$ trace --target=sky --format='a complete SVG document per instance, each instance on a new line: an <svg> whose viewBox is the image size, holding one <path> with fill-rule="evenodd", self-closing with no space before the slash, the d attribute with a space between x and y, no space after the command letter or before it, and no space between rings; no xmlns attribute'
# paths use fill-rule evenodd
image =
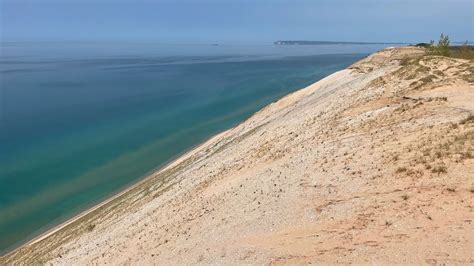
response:
<svg viewBox="0 0 474 266"><path fill-rule="evenodd" d="M281 0L200 0L9 0L0 0L0 41L105 41L180 43L270 43L277 40L315 40L338 41L399 42L426 42L437 40L441 32L448 34L453 41L474 41L474 0Z"/></svg>

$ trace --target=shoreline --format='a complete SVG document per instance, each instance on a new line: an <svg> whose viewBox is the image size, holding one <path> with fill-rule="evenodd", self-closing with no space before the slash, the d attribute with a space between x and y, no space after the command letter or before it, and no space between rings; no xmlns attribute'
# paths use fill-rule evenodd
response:
<svg viewBox="0 0 474 266"><path fill-rule="evenodd" d="M309 88L319 82L337 73L345 70L350 67L350 65L345 68L334 72L327 75L305 87L296 90L284 95L251 114L250 116L240 122L237 123L229 128L210 136L200 143L193 146L179 154L174 158L164 163L162 167L158 167L149 171L149 173L145 175L137 181L132 183L120 190L103 199L98 201L90 207L84 210L79 212L63 222L60 223L41 233L16 247L10 251L0 256L0 259L5 258L15 253L24 248L39 242L43 240L93 212L121 197L155 177L155 176L184 161L200 150L201 148L206 147L208 143L222 136L236 128L267 108L273 104L304 90Z"/></svg>
<svg viewBox="0 0 474 266"><path fill-rule="evenodd" d="M41 241L59 231L65 228L69 225L75 222L117 199L150 180L150 179L187 159L209 143L215 139L231 131L242 124L246 123L250 119L260 112L273 104L298 92L302 91L331 76L350 67L350 65L345 68L331 73L317 80L306 86L284 95L262 107L243 120L228 128L214 134L205 139L200 143L193 146L164 163L163 166L152 169L142 177L114 193L94 203L88 208L75 214L61 223L53 226L45 231L22 243L8 252L0 256L1 259L9 256L28 246L32 245Z"/></svg>
<svg viewBox="0 0 474 266"><path fill-rule="evenodd" d="M467 148L474 140L474 104L468 100L474 96L473 63L460 59L426 56L424 48L404 47L383 50L264 107L236 126L217 134L140 182L38 238L11 255L0 259L0 264L14 265L33 264L69 265L106 264L149 265L160 263L183 265L194 264L208 265L341 263L378 264L468 263L473 260L471 249L474 243L465 233L472 231L470 200L473 192L471 178L474 168L472 151ZM427 77L444 74L426 83Z"/></svg>
<svg viewBox="0 0 474 266"><path fill-rule="evenodd" d="M95 211L109 203L119 198L139 186L153 178L160 173L180 163L197 152L209 142L223 135L247 120L254 115L253 113L250 117L239 123L221 132L215 134L209 137L202 142L191 147L167 162L161 167L151 170L150 173L145 175L137 181L132 183L115 193L99 201L88 208L79 212L63 222L56 225L14 248L10 251L0 256L0 258L5 258L15 253L25 247L32 245L45 239L55 233L61 230L85 216Z"/></svg>
<svg viewBox="0 0 474 266"><path fill-rule="evenodd" d="M144 173L137 176L139 178L132 179L127 182L126 175L122 175L125 185L123 186L117 186L108 193L94 199L88 197L84 198L82 195L82 199L86 200L82 207L78 204L79 208L74 208L74 204L69 204L69 199L68 201L66 209L55 208L54 211L60 214L56 216L58 218L49 220L43 219L37 222L33 220L33 221L28 222L32 225L27 228L31 230L19 230L26 235L15 235L16 228L21 228L25 226L14 225L16 224L11 222L12 227L5 227L5 244L5 249L0 252L0 257L7 256L13 252L26 245L37 242L36 239L41 238L42 235L47 234L52 231L56 232L56 227L73 222L75 217L80 216L87 214L95 208L100 207L103 202L108 203L110 199L117 195L121 195L125 192L137 186L141 185L141 181L146 181L149 176L156 174L156 172L161 170L166 167L175 160L182 156L191 151L196 147L207 141L207 138L211 138L215 135L220 133L220 132L236 126L244 121L240 117L234 124L226 123L228 127L223 127L219 126L220 130L216 130L210 134L206 134L205 138L201 138L199 142L195 142L193 141L195 145L191 145L183 149L181 153L177 153L177 156L173 156L170 161L165 159L167 157L159 156L164 159L163 162L158 165L148 164L150 167L142 172ZM259 107L251 109L246 108L246 110L256 111L261 108L263 108L266 104L270 103L270 100L275 101L287 94L283 88L277 89L278 93L275 94L276 97L271 97L269 101L260 100L259 98L252 99L252 102L256 101L256 105L260 105ZM301 86L290 88L292 90L296 89L297 90L302 88L307 85L306 82L311 84L319 78L320 72L318 67L318 70L310 75L305 72L302 76L305 80L303 84L300 84ZM17 206L26 206L29 204L33 206L44 206L41 204L45 204L53 200L46 201L38 196L38 200L26 198L28 200L21 200L22 205ZM353 57L358 58L363 55L357 51L353 53L346 53L340 55L345 59L340 62L347 62L340 66L342 68L357 59L349 60ZM107 176L99 177L104 173L116 171L114 168L114 164L108 164L107 167L97 172L98 179L107 178ZM324 67L325 70L320 73L323 75L332 72L335 68L339 69L338 65L333 66L331 63L331 67ZM37 213L42 215L37 217L55 217L56 213L53 215L46 213L41 210L40 209ZM234 117L241 116L234 107L232 111L233 112L228 115L233 121ZM328 56L333 56L333 54L320 54L316 55L311 55L311 57L316 56L318 57L323 56L329 58ZM67 189L60 189L62 197L67 196L67 192L62 191ZM8 214L16 212L14 208L8 208ZM68 186L69 189L73 190L80 190L74 186ZM22 209L22 213L28 213L29 209L26 208ZM68 175L68 169L64 168L65 169L62 175ZM292 82L300 82L298 81L293 81L291 77L289 85L294 83ZM14 219L22 219L23 216L18 215L13 217L20 217ZM208 124L216 129L215 125L219 125L217 123L215 124ZM67 213L63 211L68 209L72 212ZM39 196L45 195L52 196L47 193L41 194ZM253 115L252 113L247 113L249 117ZM95 195L96 192L90 192L91 195ZM34 207L30 210L38 209L38 207ZM137 155L136 160L141 160ZM77 181L81 181L81 179L77 177ZM125 159L120 162L126 162L126 157ZM312 75L314 74L319 76L313 77ZM6 219L6 221L9 222L10 218ZM95 189L94 191L99 191L101 190ZM157 151L153 151L155 155ZM119 164L115 164L116 166L120 166ZM59 196L55 196L55 198L59 198ZM321 62L326 62L325 59ZM147 150L152 151L152 148ZM113 188L116 185L112 186L109 186ZM82 203L81 201L78 200L76 201ZM159 154L162 152L158 150ZM92 174L88 176L90 176L93 178ZM83 190L85 191L93 191L89 190ZM315 62L319 65L318 61ZM26 218L25 221L29 221ZM287 56L290 57L295 57L293 56ZM254 95L259 95L259 93ZM219 123L221 122L217 120ZM150 161L153 159L152 157ZM13 222L16 220L12 220Z"/></svg>

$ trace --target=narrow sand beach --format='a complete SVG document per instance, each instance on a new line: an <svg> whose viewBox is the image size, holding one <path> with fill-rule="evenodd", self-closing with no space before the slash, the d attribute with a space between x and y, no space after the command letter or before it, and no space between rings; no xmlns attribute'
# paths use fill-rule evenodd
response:
<svg viewBox="0 0 474 266"><path fill-rule="evenodd" d="M385 49L269 105L236 127L215 136L139 183L0 259L0 264L42 264L65 265L116 264L262 264L353 263L474 264L473 194L474 190L474 62L466 60L426 55L423 48L403 47Z"/></svg>

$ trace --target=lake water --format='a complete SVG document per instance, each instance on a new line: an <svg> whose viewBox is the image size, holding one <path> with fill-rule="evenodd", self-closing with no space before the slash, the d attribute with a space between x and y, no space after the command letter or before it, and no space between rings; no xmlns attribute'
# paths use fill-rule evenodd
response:
<svg viewBox="0 0 474 266"><path fill-rule="evenodd" d="M113 43L2 43L0 53L0 255L144 177L148 173L213 135L239 123L266 105L289 93L306 86L334 72L383 47L379 45L329 45L307 46L241 45L180 45Z"/></svg>

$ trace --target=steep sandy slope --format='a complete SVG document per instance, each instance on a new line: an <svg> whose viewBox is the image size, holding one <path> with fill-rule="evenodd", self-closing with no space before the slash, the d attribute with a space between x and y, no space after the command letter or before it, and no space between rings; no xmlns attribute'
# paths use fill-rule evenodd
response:
<svg viewBox="0 0 474 266"><path fill-rule="evenodd" d="M2 259L6 263L50 262L54 264L111 264L194 263L267 264L320 262L324 263L474 263L473 199L474 191L474 62L441 57L423 56L425 50L407 47L384 50L268 106L240 125L213 138L165 169L149 178L131 190L48 236L29 245Z"/></svg>

